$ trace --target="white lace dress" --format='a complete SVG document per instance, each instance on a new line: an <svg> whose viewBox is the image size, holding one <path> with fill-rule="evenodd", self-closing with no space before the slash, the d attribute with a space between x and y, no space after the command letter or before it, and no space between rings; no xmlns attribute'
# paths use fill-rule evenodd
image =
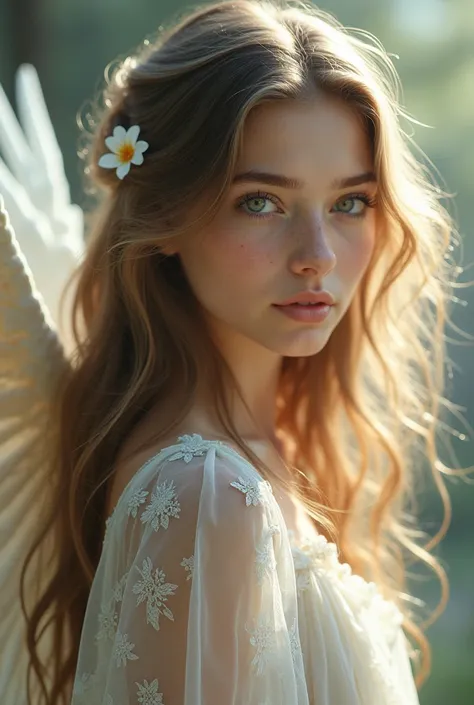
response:
<svg viewBox="0 0 474 705"><path fill-rule="evenodd" d="M175 445L163 449L137 472L121 496L107 526L101 559L93 582L83 628L72 705L409 705L418 703L399 612L393 604L382 599L375 586L352 574L349 566L339 563L335 546L321 537L298 544L289 530L271 488L254 467L228 445L196 435L180 437Z"/></svg>

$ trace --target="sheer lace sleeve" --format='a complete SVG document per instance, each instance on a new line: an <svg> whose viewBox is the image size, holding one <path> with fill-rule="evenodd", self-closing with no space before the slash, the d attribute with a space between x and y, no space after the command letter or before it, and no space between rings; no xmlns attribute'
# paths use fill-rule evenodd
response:
<svg viewBox="0 0 474 705"><path fill-rule="evenodd" d="M303 691L302 658L297 626L297 603L291 552L282 528L282 518L269 486L253 468L228 450L221 452L217 442L204 441L198 437L185 437L185 443L166 450L141 470L123 494L108 525L102 558L94 581L83 630L72 705L82 703L112 705L243 705L295 705L307 702Z"/></svg>

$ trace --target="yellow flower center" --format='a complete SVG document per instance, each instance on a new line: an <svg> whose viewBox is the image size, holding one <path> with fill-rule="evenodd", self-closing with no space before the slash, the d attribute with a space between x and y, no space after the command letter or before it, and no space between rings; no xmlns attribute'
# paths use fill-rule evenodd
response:
<svg viewBox="0 0 474 705"><path fill-rule="evenodd" d="M134 146L130 143L123 143L120 147L117 154L118 159L123 163L130 162L134 155Z"/></svg>

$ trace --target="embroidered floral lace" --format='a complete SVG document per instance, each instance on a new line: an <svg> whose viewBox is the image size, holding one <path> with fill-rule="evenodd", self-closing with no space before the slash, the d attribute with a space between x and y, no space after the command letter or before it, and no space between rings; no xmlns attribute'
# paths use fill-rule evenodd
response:
<svg viewBox="0 0 474 705"><path fill-rule="evenodd" d="M141 468L124 491L106 525L102 555L91 590L83 628L72 705L412 705L418 703L399 612L393 604L384 600L375 586L352 574L349 566L339 563L336 546L321 536L299 543L288 529L271 487L254 467L228 445L196 435L180 437L176 444L162 450Z"/></svg>

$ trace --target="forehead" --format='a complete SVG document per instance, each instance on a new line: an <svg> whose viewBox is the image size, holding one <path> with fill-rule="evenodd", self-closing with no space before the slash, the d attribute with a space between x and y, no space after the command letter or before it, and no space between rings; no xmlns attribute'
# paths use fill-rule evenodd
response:
<svg viewBox="0 0 474 705"><path fill-rule="evenodd" d="M251 168L272 169L289 176L306 178L327 176L330 180L336 177L345 177L372 169L371 147L360 117L340 100L319 96L310 102L301 102L286 100L269 102L255 107L250 113L244 125L242 142L236 170Z"/></svg>

